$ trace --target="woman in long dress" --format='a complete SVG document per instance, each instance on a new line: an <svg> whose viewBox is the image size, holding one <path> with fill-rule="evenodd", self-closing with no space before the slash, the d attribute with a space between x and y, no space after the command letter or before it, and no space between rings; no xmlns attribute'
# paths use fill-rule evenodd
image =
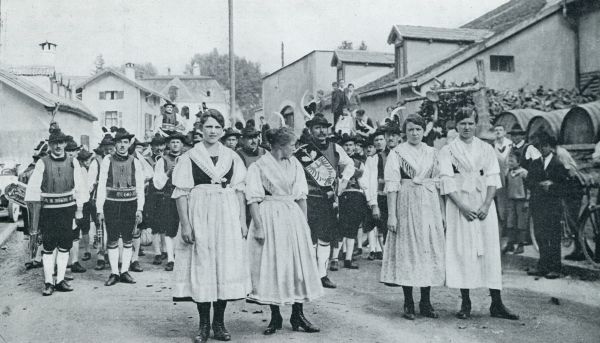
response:
<svg viewBox="0 0 600 343"><path fill-rule="evenodd" d="M215 339L222 340L230 340L230 335L224 325L224 313L227 301L245 298L250 288L249 273L245 253L245 238L247 234L245 214L244 183L246 172L243 162L234 151L223 146L218 140L223 135L224 118L217 110L208 110L200 120L204 141L179 157L177 164L174 170L172 182L175 187L172 197L176 199L181 226L181 234L176 252L175 275L176 279L174 301L192 301L197 303L200 320L200 332L193 342L206 342L210 334L210 314L211 302L214 308L212 327Z"/></svg>
<svg viewBox="0 0 600 343"><path fill-rule="evenodd" d="M493 201L496 189L501 186L499 165L492 145L474 137L477 121L477 113L469 108L463 108L454 116L459 136L441 149L439 158L440 170L441 193L446 196L446 283L449 288L460 288L462 299L461 310L455 315L460 319L470 318L471 306L469 290L475 288L489 288L492 301L489 313L494 317L516 320L518 316L512 313L503 305L501 297L502 282L498 219Z"/></svg>
<svg viewBox="0 0 600 343"><path fill-rule="evenodd" d="M249 245L252 287L249 299L264 304L269 304L271 309L271 320L264 334L269 335L282 328L282 319L279 306L292 304L292 314L290 320L294 332L301 328L307 332L319 332L318 328L310 323L303 314L303 303L313 300L323 294L307 219L306 199L308 192L304 171L299 161L293 156L295 136L290 129L282 128L267 131L267 138L273 149L248 168L246 195L252 217L252 222L249 237Z"/></svg>
<svg viewBox="0 0 600 343"><path fill-rule="evenodd" d="M381 282L390 285L401 285L404 293L404 317L414 321L415 311L412 293L413 287L420 287L421 295L419 306L421 315L432 318L438 317L430 301L430 286L442 286L445 280L444 231L440 198L435 178L438 172L436 150L422 142L426 122L422 117L414 115L407 118L404 124L404 130L407 135L407 142L401 144L389 153L385 167L385 190L388 200L388 236L384 253L381 275Z"/></svg>

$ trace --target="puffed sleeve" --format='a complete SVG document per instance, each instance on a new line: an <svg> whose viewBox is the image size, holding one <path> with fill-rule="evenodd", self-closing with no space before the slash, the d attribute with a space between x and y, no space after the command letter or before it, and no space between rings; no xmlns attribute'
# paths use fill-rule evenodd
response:
<svg viewBox="0 0 600 343"><path fill-rule="evenodd" d="M483 166L484 172L485 177L486 175L486 186L493 186L497 188L497 189L502 187L502 181L500 175L500 168L498 160L495 154L494 148L487 144L488 143L483 143L484 149L483 153L485 154L486 161L486 165Z"/></svg>
<svg viewBox="0 0 600 343"><path fill-rule="evenodd" d="M401 178L400 166L398 154L396 151L392 150L389 154L384 168L384 177L385 183L384 192L389 193L393 192L397 192L400 190Z"/></svg>
<svg viewBox="0 0 600 343"><path fill-rule="evenodd" d="M248 169L246 177L246 181L245 194L248 205L249 204L263 201L265 196L265 192L264 188L262 184L260 169L255 162Z"/></svg>
<svg viewBox="0 0 600 343"><path fill-rule="evenodd" d="M43 176L45 168L44 162L40 158L36 163L35 167L31 175L28 183L26 188L25 199L23 199L27 202L37 202L41 200L41 185L43 180Z"/></svg>
<svg viewBox="0 0 600 343"><path fill-rule="evenodd" d="M242 160L237 153L231 151L233 161L234 165L234 170L233 175L231 181L231 187L238 191L242 191L243 192L246 185L246 178L247 170Z"/></svg>
<svg viewBox="0 0 600 343"><path fill-rule="evenodd" d="M308 191L308 187L306 178L304 170L300 162L294 157L290 160L295 164L295 182L293 186L293 195L295 200L302 200L307 198Z"/></svg>
<svg viewBox="0 0 600 343"><path fill-rule="evenodd" d="M440 151L438 155L438 160L440 183L440 192L443 196L457 191L456 183L454 177L454 171L452 166L452 162L449 145L445 145ZM494 156L496 154L491 154Z"/></svg>
<svg viewBox="0 0 600 343"><path fill-rule="evenodd" d="M191 190L194 186L194 180L193 180L191 160L187 154L184 154L179 157L178 162L175 167L172 176L172 182L175 188L171 197L175 199L183 196L187 196Z"/></svg>

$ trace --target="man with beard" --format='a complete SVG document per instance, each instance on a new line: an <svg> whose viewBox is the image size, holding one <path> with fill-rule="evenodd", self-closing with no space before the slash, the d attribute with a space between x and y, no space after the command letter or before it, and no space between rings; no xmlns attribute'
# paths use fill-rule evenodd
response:
<svg viewBox="0 0 600 343"><path fill-rule="evenodd" d="M255 130L253 126L248 126L242 130L241 147L237 151L238 155L242 158L247 169L252 163L257 161L261 156L265 154L266 150L259 146L259 140L260 132Z"/></svg>
<svg viewBox="0 0 600 343"><path fill-rule="evenodd" d="M323 288L336 288L335 284L327 277L327 266L331 252L330 243L338 237L338 232L335 207L334 208L335 197L343 192L355 171L354 162L340 146L327 140L330 124L322 114L317 114L306 123L310 133L307 145L312 149L317 149L325 158L308 165L303 165L307 176L308 188L307 206L308 210L308 222L311 229L312 243L317 245L316 250L317 263ZM319 175L315 177L313 173L318 173L323 169L335 171L334 186L337 182L337 192L331 187L324 186ZM314 169L310 167L318 163L322 165L322 169Z"/></svg>

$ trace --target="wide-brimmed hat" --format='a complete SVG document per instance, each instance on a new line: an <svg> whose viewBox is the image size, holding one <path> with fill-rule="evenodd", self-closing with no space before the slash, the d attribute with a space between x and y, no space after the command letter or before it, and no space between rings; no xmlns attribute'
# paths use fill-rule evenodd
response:
<svg viewBox="0 0 600 343"><path fill-rule="evenodd" d="M133 143L131 144L134 146L141 146L145 147L149 144L148 143L139 141L137 138L135 138Z"/></svg>
<svg viewBox="0 0 600 343"><path fill-rule="evenodd" d="M78 150L83 147L82 146L77 144L72 136L67 136L67 144L65 148L65 151L69 152L73 152Z"/></svg>
<svg viewBox="0 0 600 343"><path fill-rule="evenodd" d="M382 135L386 136L385 135L387 131L386 128L386 127L380 127L376 129L374 133L372 133L369 137L369 141L372 142L373 142L375 137Z"/></svg>
<svg viewBox="0 0 600 343"><path fill-rule="evenodd" d="M101 142L100 141L99 146L111 146L115 144L112 136L113 135L106 133Z"/></svg>
<svg viewBox="0 0 600 343"><path fill-rule="evenodd" d="M80 150L77 156L77 158L79 161L83 161L87 160L92 157L93 154L85 149L81 149L83 150Z"/></svg>
<svg viewBox="0 0 600 343"><path fill-rule="evenodd" d="M222 139L223 140L227 139L228 137L235 136L239 138L241 135L241 133L237 130L233 128L230 127L230 128L225 129Z"/></svg>
<svg viewBox="0 0 600 343"><path fill-rule="evenodd" d="M152 146L166 144L165 139L164 137L159 134L155 134L152 138L149 143Z"/></svg>
<svg viewBox="0 0 600 343"><path fill-rule="evenodd" d="M520 128L514 128L508 133L511 135L525 135L526 133L527 132Z"/></svg>
<svg viewBox="0 0 600 343"><path fill-rule="evenodd" d="M328 122L328 120L321 114L318 113L314 115L312 119L306 122L306 127L311 128L318 125L324 127L330 127L332 124Z"/></svg>
<svg viewBox="0 0 600 343"><path fill-rule="evenodd" d="M345 133L339 139L338 143L341 145L343 145L351 141L355 143L357 142L357 138L356 136Z"/></svg>
<svg viewBox="0 0 600 343"><path fill-rule="evenodd" d="M125 128L118 128L115 134L114 139L115 142L120 140L123 139L127 139L131 140L135 135L134 134L130 134Z"/></svg>
<svg viewBox="0 0 600 343"><path fill-rule="evenodd" d="M48 141L48 143L64 143L68 141L68 137L60 130L54 130L50 135Z"/></svg>
<svg viewBox="0 0 600 343"><path fill-rule="evenodd" d="M168 143L172 140L174 139L178 139L183 143L185 143L187 140L187 136L180 132L175 132L170 135L166 137L165 138L165 142Z"/></svg>
<svg viewBox="0 0 600 343"><path fill-rule="evenodd" d="M254 126L246 126L241 132L241 136L244 138L253 138L258 136L261 134L260 132L256 130Z"/></svg>

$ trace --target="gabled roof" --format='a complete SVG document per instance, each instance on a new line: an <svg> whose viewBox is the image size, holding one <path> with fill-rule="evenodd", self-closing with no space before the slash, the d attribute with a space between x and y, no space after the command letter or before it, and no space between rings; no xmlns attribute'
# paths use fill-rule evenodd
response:
<svg viewBox="0 0 600 343"><path fill-rule="evenodd" d="M282 70L287 68L302 60L311 55L317 53L331 53L334 51L328 50L314 50L308 53L288 64L262 77L263 80L277 73Z"/></svg>
<svg viewBox="0 0 600 343"><path fill-rule="evenodd" d="M524 20L537 13L546 5L547 1L545 0L512 0L473 20L462 26L462 28L475 29L483 29L498 32L502 31Z"/></svg>
<svg viewBox="0 0 600 343"><path fill-rule="evenodd" d="M91 121L96 121L97 119L87 107L82 102L57 96L46 91L25 79L0 68L0 81L33 100L50 110L55 109L58 105L58 110L73 113Z"/></svg>
<svg viewBox="0 0 600 343"><path fill-rule="evenodd" d="M338 62L347 63L366 64L385 65L394 66L394 54L390 53L360 50L335 50L331 62L331 66L336 66Z"/></svg>
<svg viewBox="0 0 600 343"><path fill-rule="evenodd" d="M111 75L118 78L131 85L143 91L152 95L166 100L166 96L141 84L137 80L133 80L129 78L125 75L111 68L107 68L101 72L94 75L76 86L77 89L84 88L89 84L103 77Z"/></svg>
<svg viewBox="0 0 600 343"><path fill-rule="evenodd" d="M169 87L174 86L178 88L178 97L175 102L188 102L215 101L224 102L228 99L225 90L214 78L206 76L178 75L161 75L136 80L141 84L147 87L163 94L168 94ZM210 98L206 93L210 90Z"/></svg>
<svg viewBox="0 0 600 343"><path fill-rule="evenodd" d="M466 28L445 28L407 25L394 25L388 37L387 44L393 44L399 39L406 39L425 40L470 43L480 41L494 33L492 31L486 30Z"/></svg>

